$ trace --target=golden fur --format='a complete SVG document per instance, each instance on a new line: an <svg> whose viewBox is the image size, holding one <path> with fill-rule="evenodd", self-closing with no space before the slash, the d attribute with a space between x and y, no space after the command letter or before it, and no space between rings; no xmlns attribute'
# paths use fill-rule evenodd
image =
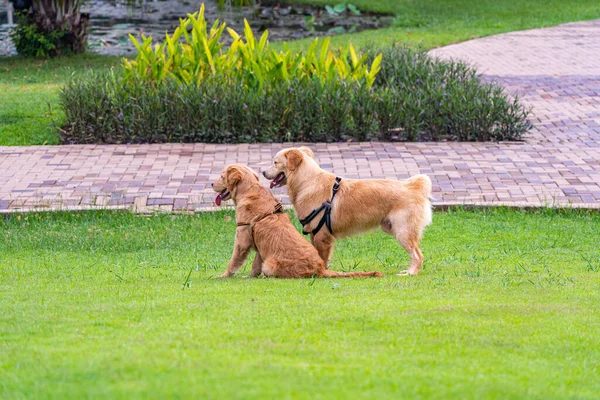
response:
<svg viewBox="0 0 600 400"><path fill-rule="evenodd" d="M234 163L223 170L220 177L212 185L215 192L220 193L219 198L223 200L233 199L236 210L236 223L241 224L250 224L237 227L233 254L226 271L221 277L229 277L235 274L243 264L251 249L256 249L256 254L250 275L254 277L262 274L279 278L342 277L382 277L380 272L352 272L344 273L327 270L325 264L313 246L303 238L291 222L287 213L272 214L278 202L268 189L260 185L257 174L248 167Z"/></svg>
<svg viewBox="0 0 600 400"><path fill-rule="evenodd" d="M332 252L335 239L360 233L381 227L384 232L394 235L397 240L408 253L411 259L410 268L399 275L417 275L422 266L423 257L419 247L425 226L431 223L432 216L430 199L431 193L431 180L425 175L418 175L403 181L379 179L358 180L352 179L342 179L338 193L333 201L331 215L333 236L324 225L316 235L311 235L311 240L323 260L328 263ZM289 195L298 217L302 219L332 196L332 188L336 175L321 169L310 149L306 147L284 149L275 156L272 167L262 173L277 186L287 185ZM322 212L304 228L308 231L315 229L322 217Z"/></svg>

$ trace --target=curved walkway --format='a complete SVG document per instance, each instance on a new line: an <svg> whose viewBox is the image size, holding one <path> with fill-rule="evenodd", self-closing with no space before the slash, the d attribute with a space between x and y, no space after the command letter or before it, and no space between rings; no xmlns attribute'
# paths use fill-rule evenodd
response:
<svg viewBox="0 0 600 400"><path fill-rule="evenodd" d="M493 36L434 50L433 54L440 57L465 59L475 64L486 78L496 80L532 107L535 127L524 143L355 143L311 145L323 167L343 176L365 178L381 177L402 179L417 173L428 173L434 182L435 204L501 204L523 206L558 205L600 208L600 20ZM245 163L258 170L269 164L273 155L287 145L231 145L169 144L162 145L96 146L0 147L0 212L28 209L58 209L130 207L140 211L165 210L194 210L211 208L214 197L209 185L224 166L233 162Z"/></svg>

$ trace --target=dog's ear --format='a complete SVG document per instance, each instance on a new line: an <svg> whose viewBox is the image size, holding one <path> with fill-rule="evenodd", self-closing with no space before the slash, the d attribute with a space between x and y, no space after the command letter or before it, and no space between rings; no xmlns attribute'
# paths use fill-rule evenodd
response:
<svg viewBox="0 0 600 400"><path fill-rule="evenodd" d="M226 175L226 184L229 190L233 189L242 179L243 177L242 171L238 170L240 169L232 166L227 168Z"/></svg>
<svg viewBox="0 0 600 400"><path fill-rule="evenodd" d="M303 147L299 147L298 150L302 151L303 153L307 155L313 159L316 159L315 156L314 152L309 148L305 146L301 146Z"/></svg>
<svg viewBox="0 0 600 400"><path fill-rule="evenodd" d="M287 160L287 168L289 171L293 171L302 163L303 159L303 153L300 151L295 149L291 149L285 153L285 156Z"/></svg>

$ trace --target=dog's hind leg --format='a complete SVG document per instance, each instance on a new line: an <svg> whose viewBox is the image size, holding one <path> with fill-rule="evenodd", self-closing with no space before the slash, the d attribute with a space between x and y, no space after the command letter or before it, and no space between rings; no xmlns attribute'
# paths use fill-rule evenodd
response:
<svg viewBox="0 0 600 400"><path fill-rule="evenodd" d="M403 210L389 216L387 220L389 223L383 230L393 234L399 243L407 252L411 260L409 269L398 274L399 276L418 275L423 263L423 256L419 247L423 229L427 222L420 216L407 210Z"/></svg>
<svg viewBox="0 0 600 400"><path fill-rule="evenodd" d="M418 243L409 238L403 238L397 239L407 252L411 258L411 262L408 270L403 271L396 275L401 276L417 275L421 268L423 263L423 256L420 250Z"/></svg>
<svg viewBox="0 0 600 400"><path fill-rule="evenodd" d="M419 245L419 240L413 235L405 231L402 231L396 234L396 238L409 255L411 262L408 270L403 271L397 275L400 276L417 275L421 268L423 263L423 256L420 250Z"/></svg>
<svg viewBox="0 0 600 400"><path fill-rule="evenodd" d="M291 278L294 276L289 276L290 272L288 268L284 265L283 265L275 259L271 258L268 258L262 262L262 272L265 277L287 278Z"/></svg>

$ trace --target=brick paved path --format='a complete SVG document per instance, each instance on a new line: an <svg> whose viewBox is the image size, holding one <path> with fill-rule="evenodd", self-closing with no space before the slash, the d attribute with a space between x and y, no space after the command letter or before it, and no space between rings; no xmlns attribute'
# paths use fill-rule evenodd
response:
<svg viewBox="0 0 600 400"><path fill-rule="evenodd" d="M524 102L532 106L535 128L523 143L356 143L311 145L323 167L345 177L371 177L404 178L417 173L428 173L434 181L435 204L571 205L600 208L600 20L488 37L435 50L433 55L466 59L476 64L486 78L498 80L512 93L518 93ZM0 212L39 208L59 208L128 207L140 210L206 209L212 206L214 195L210 189L210 183L225 165L234 162L246 163L259 170L269 165L272 156L285 145L230 145L170 144L166 145L11 147L0 147ZM282 200L287 200L280 189Z"/></svg>

